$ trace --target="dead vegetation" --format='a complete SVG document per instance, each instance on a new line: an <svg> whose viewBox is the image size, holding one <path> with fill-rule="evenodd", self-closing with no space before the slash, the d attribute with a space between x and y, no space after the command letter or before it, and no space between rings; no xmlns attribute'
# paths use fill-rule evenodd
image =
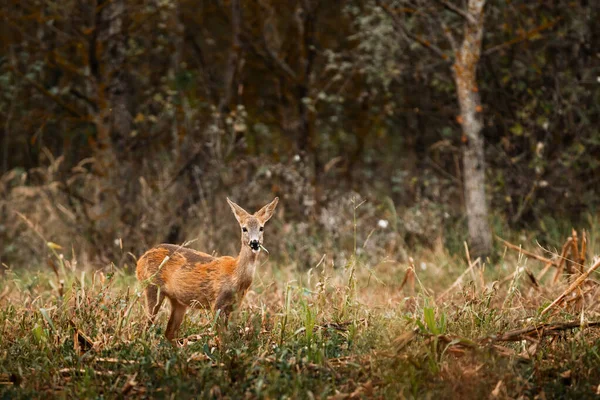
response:
<svg viewBox="0 0 600 400"><path fill-rule="evenodd" d="M306 274L271 262L263 266L251 291L228 331L218 333L212 315L200 311L187 316L176 349L164 341L161 328L168 313L161 311L157 325L146 330L140 289L129 274L114 266L102 271L90 271L56 244L47 243L52 259L42 271L17 273L8 269L0 291L0 357L5 360L0 367L0 390L12 398L40 392L55 396L153 397L160 396L227 398L312 397L338 399L405 397L418 398L435 393L436 397L449 398L458 392L462 398L500 398L531 397L544 398L591 397L597 392L597 351L600 321L595 271L600 262L588 256L587 233L572 233L560 253L539 255L503 240L507 253L491 267L488 260L472 260L466 246L464 259L433 258L431 252L416 253L398 275L398 264L385 263L372 266L357 253L344 268L334 269L323 260ZM547 266L556 270L554 274L543 273ZM439 280L442 271L451 276Z"/></svg>

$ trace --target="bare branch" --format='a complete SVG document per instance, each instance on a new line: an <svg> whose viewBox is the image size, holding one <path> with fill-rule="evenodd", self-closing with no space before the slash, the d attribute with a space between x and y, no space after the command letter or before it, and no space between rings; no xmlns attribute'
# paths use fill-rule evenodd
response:
<svg viewBox="0 0 600 400"><path fill-rule="evenodd" d="M196 54L196 59L201 69L204 73L206 75L205 79L207 92L214 102L217 103L219 96L216 89L217 85L216 82L217 80L211 70L208 66L206 60L203 49L196 39L192 34L188 34L187 38L190 42Z"/></svg>
<svg viewBox="0 0 600 400"><path fill-rule="evenodd" d="M53 94L46 89L41 85L28 77L16 68L12 67L10 69L16 73L22 78L24 79L37 89L38 91L48 98L52 100L57 104L63 108L72 115L76 117L82 118L83 116L80 112L65 102L59 97Z"/></svg>
<svg viewBox="0 0 600 400"><path fill-rule="evenodd" d="M451 29L446 25L444 21L440 19L440 22L442 26L443 32L447 39L455 55L458 49L458 45L456 40Z"/></svg>
<svg viewBox="0 0 600 400"><path fill-rule="evenodd" d="M555 26L563 17L559 17L555 19L539 26L515 38L503 43L491 47L483 51L483 55L489 55L495 52L511 46L518 43L528 40L537 34L543 31L551 28Z"/></svg>
<svg viewBox="0 0 600 400"><path fill-rule="evenodd" d="M447 9L462 17L470 23L472 24L476 24L477 22L475 18L471 14L459 7L445 0L435 0Z"/></svg>
<svg viewBox="0 0 600 400"><path fill-rule="evenodd" d="M458 43L451 28L446 24L441 14L434 11L425 14L434 26L437 22L440 26L441 24L442 31L447 40L451 47L454 54L456 54L459 48Z"/></svg>
<svg viewBox="0 0 600 400"><path fill-rule="evenodd" d="M289 65L276 54L272 48L271 49L263 36L263 47L267 52L273 62L293 80L296 80L296 74Z"/></svg>
<svg viewBox="0 0 600 400"><path fill-rule="evenodd" d="M449 56L441 49L427 40L419 36L415 35L410 32L405 28L403 23L400 19L397 14L392 11L388 5L382 3L381 0L376 0L377 5L383 9L386 13L392 20L394 28L400 33L406 37L428 49L443 59L448 61Z"/></svg>
<svg viewBox="0 0 600 400"><path fill-rule="evenodd" d="M293 69L282 59L275 52L269 45L264 37L261 38L263 52L256 46L251 35L249 34L250 30L244 22L243 20L240 26L240 38L244 45L248 47L251 52L260 57L277 70L290 79L296 82L297 76ZM221 1L216 1L220 6L221 13L224 18L227 18L227 14L223 11L224 7Z"/></svg>
<svg viewBox="0 0 600 400"><path fill-rule="evenodd" d="M78 90L74 88L71 88L69 92L71 94L75 97L80 99L84 101L87 105L91 107L92 110L97 111L98 111L98 107L96 103L91 99L82 93Z"/></svg>

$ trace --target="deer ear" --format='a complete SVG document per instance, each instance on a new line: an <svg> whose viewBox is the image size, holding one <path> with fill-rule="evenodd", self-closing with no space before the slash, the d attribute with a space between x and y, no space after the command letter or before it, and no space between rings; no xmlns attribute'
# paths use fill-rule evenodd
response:
<svg viewBox="0 0 600 400"><path fill-rule="evenodd" d="M273 201L268 204L255 213L255 217L262 221L263 225L265 223L271 218L278 203L278 197L276 197Z"/></svg>
<svg viewBox="0 0 600 400"><path fill-rule="evenodd" d="M227 198L227 202L228 202L238 222L241 224L243 219L244 219L249 216L249 213L246 211L241 207Z"/></svg>

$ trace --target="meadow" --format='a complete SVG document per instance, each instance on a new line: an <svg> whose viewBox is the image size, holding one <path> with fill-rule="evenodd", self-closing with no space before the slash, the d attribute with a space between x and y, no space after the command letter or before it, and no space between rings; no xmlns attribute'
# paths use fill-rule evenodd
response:
<svg viewBox="0 0 600 400"><path fill-rule="evenodd" d="M0 400L25 398L396 399L600 399L599 303L600 211L600 136L599 1L313 0L176 0L22 0L1 2L0 11ZM150 324L144 306L145 283L135 279L136 260L159 243L182 245L214 255L235 256L240 248L240 228L225 199L255 211L276 197L281 200L264 231L264 243L243 239L249 246L265 245L249 292L224 329L218 316L202 308L186 314L174 344L165 339L170 304L163 304L155 324ZM223 303L231 299L230 262L198 273L221 285ZM246 288L253 265L235 276L236 289ZM182 287L199 285L178 275Z"/></svg>
<svg viewBox="0 0 600 400"><path fill-rule="evenodd" d="M233 315L227 330L217 332L217 320L208 310L187 313L175 347L163 337L169 306L164 304L155 325L147 327L141 287L128 264L93 270L76 258L74 251L51 242L46 243L50 256L47 265L29 269L5 270L0 286L0 398L122 398L296 398L349 399L372 398L596 398L600 393L597 284L593 271L599 264L593 255L600 244L597 230L573 232L562 248L544 251L527 235L514 235L514 240L524 239L523 249L496 239L497 257L473 261L466 248L453 254L443 247L415 250L405 264L387 258L373 265L357 245L344 266L334 266L324 258L304 272L263 255L253 284L241 308Z"/></svg>

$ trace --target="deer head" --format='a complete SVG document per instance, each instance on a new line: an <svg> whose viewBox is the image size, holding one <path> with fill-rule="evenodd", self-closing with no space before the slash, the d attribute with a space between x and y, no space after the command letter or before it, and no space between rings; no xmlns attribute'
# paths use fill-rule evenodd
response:
<svg viewBox="0 0 600 400"><path fill-rule="evenodd" d="M260 210L253 214L249 213L241 207L227 198L227 200L240 226L242 233L242 244L249 246L253 253L259 253L263 242L264 224L271 218L278 203L278 196L273 201L261 208Z"/></svg>

